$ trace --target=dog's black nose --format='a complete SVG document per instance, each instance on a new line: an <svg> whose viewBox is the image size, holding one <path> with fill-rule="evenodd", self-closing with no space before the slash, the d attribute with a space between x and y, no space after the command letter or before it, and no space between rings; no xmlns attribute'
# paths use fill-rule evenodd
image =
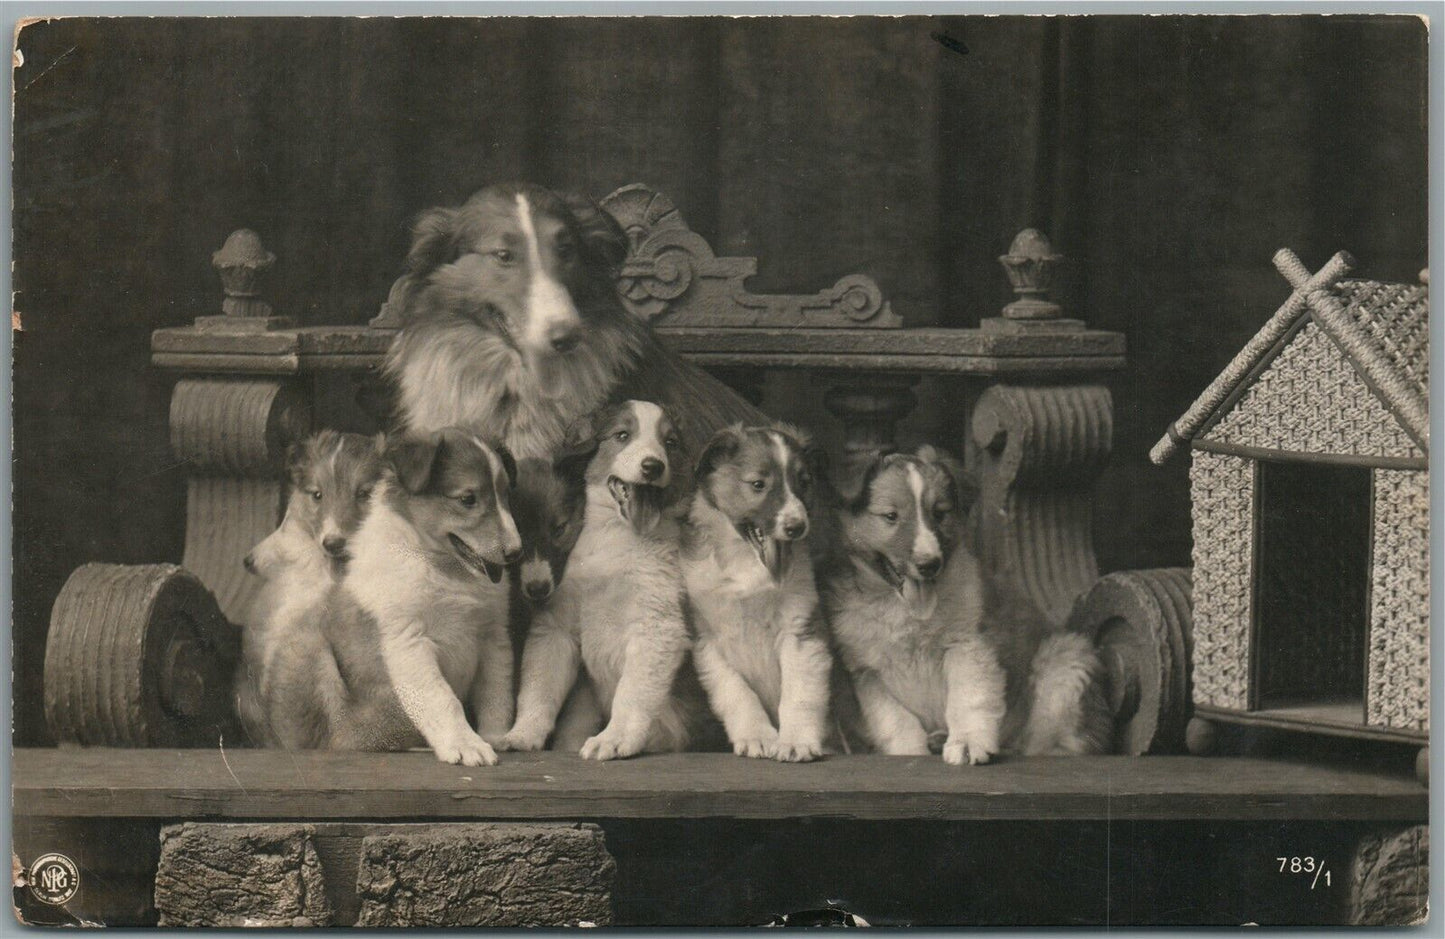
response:
<svg viewBox="0 0 1445 939"><path fill-rule="evenodd" d="M652 457L648 457L641 460L640 468L644 479L648 481L653 481L661 477L666 468L664 463L659 459Z"/></svg>
<svg viewBox="0 0 1445 939"><path fill-rule="evenodd" d="M523 553L521 547L504 549L503 556L503 560L506 565L510 565L514 564L521 559Z"/></svg>
<svg viewBox="0 0 1445 939"><path fill-rule="evenodd" d="M524 591L527 597L534 601L540 601L547 598L552 591L553 586L550 580L528 580L524 586Z"/></svg>
<svg viewBox="0 0 1445 939"><path fill-rule="evenodd" d="M916 565L919 575L926 579L930 579L936 576L940 572L943 562L941 558L935 557Z"/></svg>
<svg viewBox="0 0 1445 939"><path fill-rule="evenodd" d="M334 557L339 557L345 551L347 544L347 538L336 535L330 535L322 539L322 548L330 555Z"/></svg>
<svg viewBox="0 0 1445 939"><path fill-rule="evenodd" d="M252 554L248 553L243 559L243 566L248 572L255 573L256 569L255 560Z"/></svg>
<svg viewBox="0 0 1445 939"><path fill-rule="evenodd" d="M577 346L580 340L580 332L575 328L569 327L552 330L548 337L551 347L558 353L567 353Z"/></svg>

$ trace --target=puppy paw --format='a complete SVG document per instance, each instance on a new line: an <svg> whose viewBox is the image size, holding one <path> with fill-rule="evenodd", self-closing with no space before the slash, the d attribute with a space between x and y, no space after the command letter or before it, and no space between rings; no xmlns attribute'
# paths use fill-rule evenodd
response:
<svg viewBox="0 0 1445 939"><path fill-rule="evenodd" d="M778 761L787 762L809 762L820 758L824 752L821 742L816 740L795 740L787 738L781 738L776 747L775 757Z"/></svg>
<svg viewBox="0 0 1445 939"><path fill-rule="evenodd" d="M505 751L539 751L545 746L546 734L533 732L523 728L515 728L503 735L496 743L496 748Z"/></svg>
<svg viewBox="0 0 1445 939"><path fill-rule="evenodd" d="M765 727L739 736L733 743L733 749L735 754L742 757L761 759L769 759L774 757L777 751L778 734L776 730L770 727Z"/></svg>
<svg viewBox="0 0 1445 939"><path fill-rule="evenodd" d="M978 765L988 763L996 751L996 747L989 747L986 742L978 740L960 739L948 740L943 746L942 755L945 762L951 765Z"/></svg>
<svg viewBox="0 0 1445 939"><path fill-rule="evenodd" d="M453 739L440 742L433 749L438 760L446 763L473 766L494 765L499 761L493 747L474 733L469 731L464 734L457 734Z"/></svg>
<svg viewBox="0 0 1445 939"><path fill-rule="evenodd" d="M585 759L602 761L627 758L641 751L641 745L627 741L617 734L605 732L589 738L583 745L578 754Z"/></svg>

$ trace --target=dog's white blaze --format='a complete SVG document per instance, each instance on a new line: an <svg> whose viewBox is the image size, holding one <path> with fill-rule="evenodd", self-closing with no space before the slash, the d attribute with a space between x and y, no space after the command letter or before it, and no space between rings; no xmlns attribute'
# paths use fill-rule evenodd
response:
<svg viewBox="0 0 1445 939"><path fill-rule="evenodd" d="M576 326L581 320L568 290L550 276L543 266L532 208L526 195L519 193L515 197L518 219L524 236L529 275L526 302L527 320L522 339L527 348L544 353L551 351L551 333L554 326Z"/></svg>
<svg viewBox="0 0 1445 939"><path fill-rule="evenodd" d="M941 554L941 547L936 536L927 523L922 501L925 485L922 475L916 466L909 464L907 468L909 485L915 498L916 520L913 554L914 559L935 557Z"/></svg>
<svg viewBox="0 0 1445 939"><path fill-rule="evenodd" d="M783 529L788 522L806 520L806 508L789 484L787 472L790 460L790 452L782 436L774 432L769 432L769 436L773 444L780 473L780 483L786 493L784 503L777 515L775 537L783 537Z"/></svg>
<svg viewBox="0 0 1445 939"><path fill-rule="evenodd" d="M334 517L328 514L323 516L319 536L322 543L329 537L340 534L340 530ZM328 472L332 480L336 480L338 476L336 467L337 461L343 450L344 440L339 437L327 461Z"/></svg>
<svg viewBox="0 0 1445 939"><path fill-rule="evenodd" d="M539 559L530 559L523 563L520 570L521 579L524 587L532 582L545 582L550 585L553 581L553 574L550 562Z"/></svg>
<svg viewBox="0 0 1445 939"><path fill-rule="evenodd" d="M500 456L490 447L486 445L478 438L473 437L487 457L492 476L495 502L501 519L505 543L501 546L504 550L511 546L520 546L521 540L514 519L510 512L503 509L503 494L505 489L509 488L507 481L509 477Z"/></svg>
<svg viewBox="0 0 1445 939"><path fill-rule="evenodd" d="M664 488L670 484L670 462L659 430L666 414L660 406L651 402L633 401L628 404L637 420L638 432L617 455L614 462L618 477L633 482L641 482L643 478L641 467L642 461L650 457L660 460L665 467L660 479L652 480L652 484Z"/></svg>
<svg viewBox="0 0 1445 939"><path fill-rule="evenodd" d="M328 465L328 470L334 480L337 474L336 467L337 461L341 454L344 444L344 439L338 436L335 446L329 458Z"/></svg>

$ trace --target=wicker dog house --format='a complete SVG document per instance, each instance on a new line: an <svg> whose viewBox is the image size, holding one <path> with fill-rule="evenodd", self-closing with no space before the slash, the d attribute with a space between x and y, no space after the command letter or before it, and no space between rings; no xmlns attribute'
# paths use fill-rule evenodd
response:
<svg viewBox="0 0 1445 939"><path fill-rule="evenodd" d="M1424 743L1428 735L1429 655L1428 302L1425 286L1342 279L1353 262L1340 253L1312 277L1292 252L1280 251L1274 262L1295 289L1286 302L1161 440L1150 455L1159 464L1183 447L1192 448L1193 558L1193 694L1197 718L1191 737L1205 750L1213 736L1210 719Z"/></svg>

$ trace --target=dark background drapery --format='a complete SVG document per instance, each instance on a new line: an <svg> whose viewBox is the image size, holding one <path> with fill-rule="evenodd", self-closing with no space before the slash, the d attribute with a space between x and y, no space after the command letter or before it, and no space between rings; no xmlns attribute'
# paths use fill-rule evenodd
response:
<svg viewBox="0 0 1445 939"><path fill-rule="evenodd" d="M306 323L361 323L374 314L404 256L409 220L426 205L456 202L487 181L521 178L600 195L639 180L667 193L719 253L761 258L754 290L814 291L855 270L874 275L908 322L971 327L1009 299L996 259L1020 227L1042 227L1071 261L1061 299L1093 326L1128 333L1130 366L1111 381L1117 405L1115 458L1100 488L1098 546L1106 569L1188 562L1187 460L1159 470L1146 463L1147 448L1288 293L1268 259L1286 245L1314 266L1345 247L1368 277L1414 280L1427 246L1426 30L1415 17L744 18L740 19L73 19L34 24L19 36L25 63L15 71L15 353L14 624L17 745L45 742L39 682L49 608L69 571L87 560L146 562L180 557L185 470L170 457L165 420L171 380L147 368L149 331L218 311L219 291L208 257L234 227L252 226L279 257L269 292L277 309ZM960 427L945 388L931 388L903 435L960 447Z"/></svg>

